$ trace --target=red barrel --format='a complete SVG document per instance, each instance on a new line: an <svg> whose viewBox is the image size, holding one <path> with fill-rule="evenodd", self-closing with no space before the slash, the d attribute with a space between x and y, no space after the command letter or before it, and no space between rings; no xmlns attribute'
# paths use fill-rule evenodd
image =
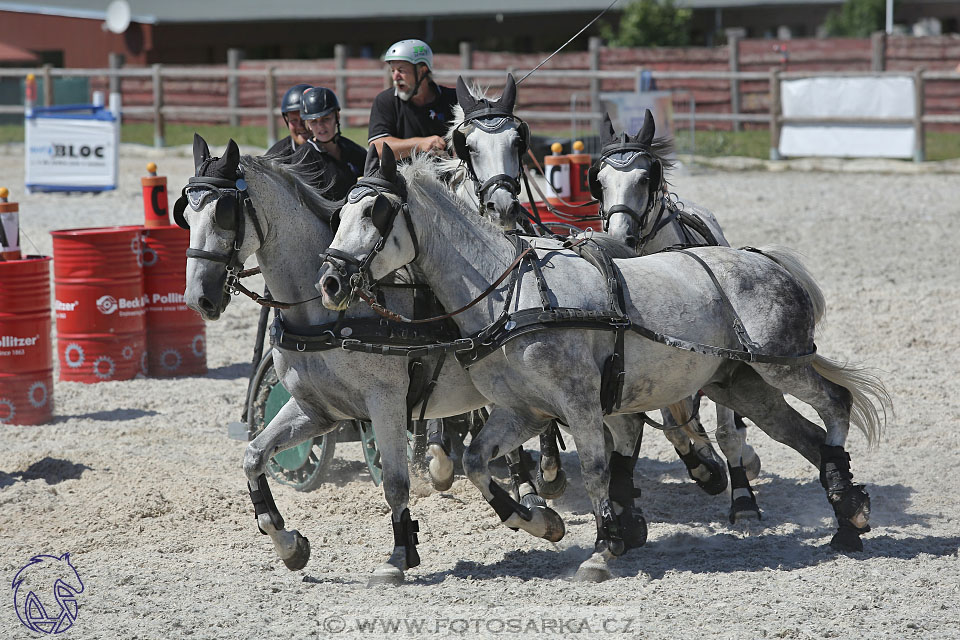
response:
<svg viewBox="0 0 960 640"><path fill-rule="evenodd" d="M50 257L30 255L27 259L0 261L0 424L12 424L29 425L49 422L53 414L53 368L51 336L50 279Z"/></svg>
<svg viewBox="0 0 960 640"><path fill-rule="evenodd" d="M145 322L146 298L143 285L141 242L141 227L108 227L53 231L54 273L60 380L90 383L103 381L131 379L139 373L146 373Z"/></svg>
<svg viewBox="0 0 960 640"><path fill-rule="evenodd" d="M143 228L143 265L145 294L147 298L146 314L147 342L147 375L158 377L201 375L207 373L205 343L205 325L201 316L186 306L183 294L186 276L186 250L189 246L189 232L176 226Z"/></svg>

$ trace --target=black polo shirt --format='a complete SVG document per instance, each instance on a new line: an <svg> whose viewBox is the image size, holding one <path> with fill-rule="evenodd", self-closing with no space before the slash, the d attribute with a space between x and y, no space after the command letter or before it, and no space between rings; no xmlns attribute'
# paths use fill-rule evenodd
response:
<svg viewBox="0 0 960 640"><path fill-rule="evenodd" d="M371 111L368 132L368 143L380 138L389 136L401 139L437 135L441 137L445 135L453 119L452 108L457 102L456 89L440 86L430 82L436 96L433 102L421 107L400 99L393 88L385 90L376 96Z"/></svg>

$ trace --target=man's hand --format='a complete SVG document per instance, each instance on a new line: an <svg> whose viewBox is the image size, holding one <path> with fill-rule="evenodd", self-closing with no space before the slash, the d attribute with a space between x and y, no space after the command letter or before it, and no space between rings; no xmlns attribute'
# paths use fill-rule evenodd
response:
<svg viewBox="0 0 960 640"><path fill-rule="evenodd" d="M446 148L446 142L442 137L434 135L422 139L420 143L417 145L419 150L425 153L431 153L431 154L444 151Z"/></svg>

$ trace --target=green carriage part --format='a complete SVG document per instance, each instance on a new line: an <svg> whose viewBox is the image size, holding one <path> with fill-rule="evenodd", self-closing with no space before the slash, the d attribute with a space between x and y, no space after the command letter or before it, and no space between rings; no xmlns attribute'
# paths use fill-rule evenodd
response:
<svg viewBox="0 0 960 640"><path fill-rule="evenodd" d="M267 462L267 471L270 477L281 484L288 485L299 491L312 491L323 483L324 475L334 456L338 430L336 429L328 433L276 454ZM273 350L264 355L250 387L248 410L248 416L251 438L259 434L271 421L289 399L290 395L280 382L273 366Z"/></svg>
<svg viewBox="0 0 960 640"><path fill-rule="evenodd" d="M371 423L357 421L360 432L360 439L365 461L372 479L376 486L381 485L383 472L381 461L381 457ZM411 429L407 431L407 457L415 468L425 468L427 443L426 422L414 421Z"/></svg>

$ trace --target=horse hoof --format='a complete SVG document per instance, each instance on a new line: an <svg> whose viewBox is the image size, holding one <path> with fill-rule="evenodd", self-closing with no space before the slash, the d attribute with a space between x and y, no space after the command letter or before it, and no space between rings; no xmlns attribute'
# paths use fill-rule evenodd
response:
<svg viewBox="0 0 960 640"><path fill-rule="evenodd" d="M744 444L742 450L742 466L744 467L748 481L752 482L758 477L761 469L761 462L759 457L756 453L752 446Z"/></svg>
<svg viewBox="0 0 960 640"><path fill-rule="evenodd" d="M611 578L612 576L605 562L593 556L580 565L575 575L574 580L578 582L584 582L597 583L605 581Z"/></svg>
<svg viewBox="0 0 960 640"><path fill-rule="evenodd" d="M369 579L367 584L367 588L382 586L398 586L403 584L404 580L404 573L398 568L391 565L386 565L376 569Z"/></svg>
<svg viewBox="0 0 960 640"><path fill-rule="evenodd" d="M761 520L761 513L756 502L752 497L744 495L733 500L731 506L729 513L729 520L731 524L746 520Z"/></svg>
<svg viewBox="0 0 960 640"><path fill-rule="evenodd" d="M564 522L558 513L546 506L536 507L531 509L531 521L539 519L542 532L539 537L555 543L561 540L565 534L565 526Z"/></svg>
<svg viewBox="0 0 960 640"><path fill-rule="evenodd" d="M296 539L296 547L292 555L282 560L289 570L296 571L303 569L306 565L310 556L310 545L308 539L298 532L294 531Z"/></svg>
<svg viewBox="0 0 960 640"><path fill-rule="evenodd" d="M537 492L539 496L545 499L556 499L562 496L567 485L567 478L564 470L560 467L554 480L548 481L542 476L542 469L538 469L538 473L536 481L537 485Z"/></svg>
<svg viewBox="0 0 960 640"><path fill-rule="evenodd" d="M429 462L428 470L431 482L435 490L440 491L446 491L450 489L454 481L454 465L441 446L436 444L430 444L428 450L432 456Z"/></svg>
<svg viewBox="0 0 960 640"><path fill-rule="evenodd" d="M547 504L545 499L535 493L529 493L520 498L520 504L531 509L539 507L543 508L547 508Z"/></svg>
<svg viewBox="0 0 960 640"><path fill-rule="evenodd" d="M726 472L722 464L712 460L703 460L702 465L708 469L709 477L705 480L697 479L691 472L690 476L704 492L710 495L718 495L722 493L726 490L728 482Z"/></svg>
<svg viewBox="0 0 960 640"><path fill-rule="evenodd" d="M863 551L863 544L859 534L853 529L841 526L831 540L830 545L833 549L842 552L859 552Z"/></svg>

